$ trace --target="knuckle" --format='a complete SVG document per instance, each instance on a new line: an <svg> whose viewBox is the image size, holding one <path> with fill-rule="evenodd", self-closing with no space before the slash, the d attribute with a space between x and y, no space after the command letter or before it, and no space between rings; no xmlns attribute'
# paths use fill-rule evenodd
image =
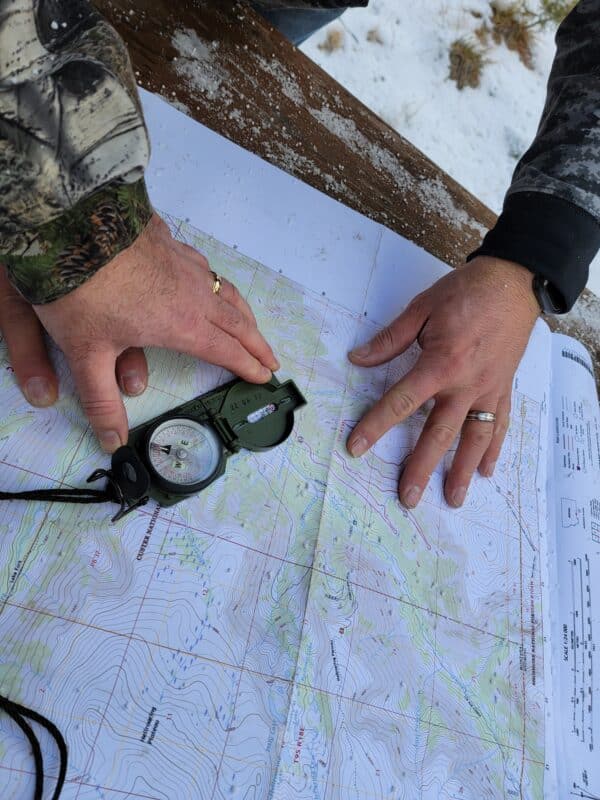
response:
<svg viewBox="0 0 600 800"><path fill-rule="evenodd" d="M475 422L470 425L464 438L466 439L469 444L474 446L477 448L486 447L489 443L493 434L492 426L476 422Z"/></svg>
<svg viewBox="0 0 600 800"><path fill-rule="evenodd" d="M389 327L383 327L376 335L372 341L372 348L377 351L381 351L385 352L391 350L394 346L394 340L393 335Z"/></svg>
<svg viewBox="0 0 600 800"><path fill-rule="evenodd" d="M429 426L427 431L428 435L432 440L440 449L447 450L453 443L457 435L457 430L450 425L443 423L434 423Z"/></svg>
<svg viewBox="0 0 600 800"><path fill-rule="evenodd" d="M92 360L96 352L96 350L90 342L84 339L84 340L75 339L70 341L68 340L63 343L63 348L68 358L72 364L81 365L86 365Z"/></svg>
<svg viewBox="0 0 600 800"><path fill-rule="evenodd" d="M222 349L221 337L218 328L210 328L202 339L198 348L200 352L207 354L211 354Z"/></svg>
<svg viewBox="0 0 600 800"><path fill-rule="evenodd" d="M430 362L430 372L434 375L437 382L440 387L450 387L457 382L457 378L461 373L461 371L453 361L449 359L436 359L431 361Z"/></svg>
<svg viewBox="0 0 600 800"><path fill-rule="evenodd" d="M473 388L483 395L490 387L493 384L494 376L492 368L485 368L476 375L473 382Z"/></svg>
<svg viewBox="0 0 600 800"><path fill-rule="evenodd" d="M114 399L108 398L82 398L81 403L83 410L88 418L99 418L115 416L119 413L119 402Z"/></svg>
<svg viewBox="0 0 600 800"><path fill-rule="evenodd" d="M392 391L389 397L389 407L395 418L404 418L412 414L416 407L414 399L410 394L404 391Z"/></svg>
<svg viewBox="0 0 600 800"><path fill-rule="evenodd" d="M409 303L406 308L406 310L412 313L419 313L423 311L425 306L426 294L425 292L421 292L414 297Z"/></svg>
<svg viewBox="0 0 600 800"><path fill-rule="evenodd" d="M248 370L251 375L253 380L259 381L264 379L263 375L264 369L260 363L255 359L248 355Z"/></svg>
<svg viewBox="0 0 600 800"><path fill-rule="evenodd" d="M446 377L455 376L464 376L471 372L473 364L472 359L468 353L462 350L454 353L445 360L444 370Z"/></svg>
<svg viewBox="0 0 600 800"><path fill-rule="evenodd" d="M243 314L236 308L230 305L228 308L223 308L221 315L221 321L226 329L235 333L243 332L247 326L247 321Z"/></svg>

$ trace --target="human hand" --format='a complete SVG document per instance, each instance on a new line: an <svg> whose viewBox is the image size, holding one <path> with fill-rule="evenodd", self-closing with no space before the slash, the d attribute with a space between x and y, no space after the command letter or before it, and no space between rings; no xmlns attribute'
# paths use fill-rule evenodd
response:
<svg viewBox="0 0 600 800"><path fill-rule="evenodd" d="M0 332L6 342L10 363L18 384L28 402L35 407L45 407L53 405L58 396L58 380L47 351L43 328L30 303L17 292L10 282L5 268L0 264ZM136 348L129 348L118 357L116 364L116 379L123 392L133 397L143 392L147 383L147 366L143 350Z"/></svg>
<svg viewBox="0 0 600 800"><path fill-rule="evenodd" d="M19 383L26 393L31 376L46 379L49 388L44 399L29 395L36 404L48 405L55 399L57 382L46 355L38 319L64 353L68 361L86 414L104 449L111 452L127 441L128 427L126 414L119 389L119 384L137 394L146 386L147 368L141 347L158 346L186 353L227 368L250 382L266 382L279 365L271 349L259 332L252 311L232 284L225 280L218 295L212 292L213 280L207 260L192 248L173 239L167 225L155 214L148 226L133 244L72 292L50 303L33 307L36 317L31 315L31 309L15 292L5 300L0 321Z"/></svg>
<svg viewBox="0 0 600 800"><path fill-rule="evenodd" d="M451 272L415 298L402 314L368 343L348 355L353 364L365 367L380 365L402 353L417 339L422 351L415 366L374 405L355 427L347 443L350 454L357 457L363 454L391 427L409 417L427 400L434 398L435 403L413 452L406 461L399 482L399 498L408 509L416 506L437 464L460 433L460 441L444 486L445 499L453 507L461 507L475 469L488 478L492 474L508 427L513 376L519 363L540 310L532 289L532 274L519 264L480 255L463 267ZM466 414L472 409L496 413L495 424L465 420Z"/></svg>

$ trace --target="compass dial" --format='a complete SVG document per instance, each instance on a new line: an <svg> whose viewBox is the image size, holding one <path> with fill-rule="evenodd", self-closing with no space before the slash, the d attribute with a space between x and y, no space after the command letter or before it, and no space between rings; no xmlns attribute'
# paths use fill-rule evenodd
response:
<svg viewBox="0 0 600 800"><path fill-rule="evenodd" d="M205 484L219 467L222 454L222 445L214 431L192 419L182 418L174 418L158 424L150 434L148 442L148 461L160 479L174 491L187 492L196 490L200 484Z"/></svg>

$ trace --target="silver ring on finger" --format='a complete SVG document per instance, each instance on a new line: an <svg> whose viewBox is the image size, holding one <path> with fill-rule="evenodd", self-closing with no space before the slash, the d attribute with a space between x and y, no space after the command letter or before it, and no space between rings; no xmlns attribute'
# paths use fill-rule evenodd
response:
<svg viewBox="0 0 600 800"><path fill-rule="evenodd" d="M465 420L468 421L475 421L489 423L496 423L496 414L492 412L489 412L473 409L467 413Z"/></svg>

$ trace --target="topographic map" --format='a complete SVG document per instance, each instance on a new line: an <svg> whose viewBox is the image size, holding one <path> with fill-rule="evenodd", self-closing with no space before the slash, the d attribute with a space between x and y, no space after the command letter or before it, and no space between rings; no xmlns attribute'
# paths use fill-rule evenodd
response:
<svg viewBox="0 0 600 800"><path fill-rule="evenodd" d="M164 509L150 505L111 526L107 507L4 503L0 508L0 692L50 717L62 731L70 747L66 800L281 800L285 798L422 800L544 797L545 712L542 582L547 412L543 378L515 384L512 425L494 480L477 479L462 511L450 511L442 501L440 468L417 511L408 513L396 501L397 470L416 439L425 413L390 433L363 459L351 460L344 444L356 420L406 368L414 353L369 372L350 366L345 353L372 335L377 322L350 312L172 218L177 236L198 248L247 297L281 361L281 378L292 376L308 400L288 441L268 453L240 453L229 460L226 476L189 501ZM63 363L61 398L54 409L35 411L24 403L11 375L5 350L0 350L2 414L0 472L5 490L81 484L94 469L107 464L85 424ZM127 402L132 425L222 383L229 375L182 355L150 352L151 386L143 397ZM32 763L19 733L0 717L0 780L3 800L23 800L33 793ZM56 760L46 757L48 775L56 775Z"/></svg>

